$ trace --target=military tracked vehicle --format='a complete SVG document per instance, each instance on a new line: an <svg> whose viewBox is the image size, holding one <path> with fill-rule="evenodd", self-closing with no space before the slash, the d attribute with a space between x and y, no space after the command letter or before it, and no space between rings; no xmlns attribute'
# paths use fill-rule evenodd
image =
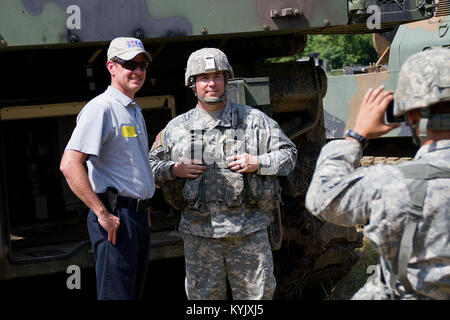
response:
<svg viewBox="0 0 450 320"><path fill-rule="evenodd" d="M136 97L145 117L150 142L171 118L195 106L195 100L190 89L184 86L184 69L189 53L203 47L217 47L226 53L239 79L229 82L228 99L260 108L271 115L299 148L297 169L283 181L283 200L277 220L280 226L272 235L279 245L274 247L274 256L278 286L276 298L300 298L303 290L329 280L336 280L348 272L357 259L354 249L361 245L361 237L355 228L338 227L315 219L304 208L304 198L320 148L325 142L322 100L327 90L327 80L324 72L309 62L273 63L273 58L297 54L303 51L307 34L334 33L364 33L387 29L403 23L424 19L433 14L434 1L290 0L277 1L205 0L188 1L138 0L131 1L115 0L3 0L0 6L0 64L3 78L0 93L0 274L1 280L65 272L70 264L89 269L94 264L85 222L88 210L70 190L59 170L59 161L75 124L76 116L87 101L105 90L110 80L105 65L107 48L110 40L118 36L133 36L142 40L155 61L149 67L146 82ZM151 259L166 259L183 256L182 243L177 228L181 213L168 206L160 189L156 191L152 204L152 236Z"/></svg>
<svg viewBox="0 0 450 320"><path fill-rule="evenodd" d="M364 95L369 88L375 88L383 84L389 90L395 90L400 69L403 64L410 55L427 49L431 47L450 47L450 1L440 0L435 2L436 8L433 17L425 20L410 23L399 26L385 32L373 34L373 45L379 56L379 60L368 66L351 66L343 68L343 75L329 76L327 93L324 99L324 114L327 139L341 138L346 129L352 128ZM401 128L392 131L378 139L372 140L364 152L363 165L369 165L383 162L394 163L412 157L417 150L417 146L413 145L410 130L403 122Z"/></svg>

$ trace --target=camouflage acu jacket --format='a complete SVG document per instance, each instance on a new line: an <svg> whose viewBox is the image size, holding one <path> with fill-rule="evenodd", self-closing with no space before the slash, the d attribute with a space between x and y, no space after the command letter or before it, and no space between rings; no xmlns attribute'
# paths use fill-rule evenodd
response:
<svg viewBox="0 0 450 320"><path fill-rule="evenodd" d="M297 150L295 146L282 131L276 122L259 110L246 106L231 103L227 103L219 117L210 128L206 128L199 114L197 107L171 120L157 138L150 151L149 156L157 187L161 187L167 182L175 179L170 170L173 164L184 159L202 159L207 168L204 174L195 179L183 179L180 189L187 204L183 209L180 230L187 233L208 237L242 236L268 227L272 220L273 203L279 200L281 192L277 176L288 175L295 167ZM234 154L241 154L245 152L258 157L259 168L257 172L241 174L227 168L225 158Z"/></svg>
<svg viewBox="0 0 450 320"><path fill-rule="evenodd" d="M363 224L365 235L380 253L384 282L389 284L393 273L397 268L397 258L401 239L408 216L408 210L411 200L405 181L399 169L393 165L378 165L370 167L358 167L363 152L358 142L345 140L332 141L324 146L319 157L314 175L306 197L306 208L319 218L344 226ZM408 262L407 275L413 289L419 297L438 299L450 299L450 239L449 235L450 207L450 186L449 179L429 179L423 210L423 217L419 221L414 237L413 250ZM450 170L450 140L443 140L421 147L418 151L413 161L420 159L443 170ZM359 298L377 298L367 291L358 293ZM395 291L401 297L405 288L397 281ZM371 290L372 294L377 290Z"/></svg>

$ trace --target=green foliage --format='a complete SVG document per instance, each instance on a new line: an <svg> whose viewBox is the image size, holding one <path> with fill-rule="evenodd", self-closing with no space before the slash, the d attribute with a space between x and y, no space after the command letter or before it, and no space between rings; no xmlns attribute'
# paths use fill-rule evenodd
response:
<svg viewBox="0 0 450 320"><path fill-rule="evenodd" d="M327 300L348 300L364 285L371 274L368 274L367 268L370 266L375 265L379 262L379 254L364 237L363 243L363 247L356 250L360 256L359 260L356 265L353 266L351 271L331 288L330 292L326 292L325 296Z"/></svg>
<svg viewBox="0 0 450 320"><path fill-rule="evenodd" d="M341 35L309 35L305 51L300 55L307 56L311 53L317 52L320 53L319 57L323 59L328 59L332 69L337 69L345 66L362 65L367 65L378 60L378 55L372 44L372 34L359 34L355 35L349 34L345 34Z"/></svg>

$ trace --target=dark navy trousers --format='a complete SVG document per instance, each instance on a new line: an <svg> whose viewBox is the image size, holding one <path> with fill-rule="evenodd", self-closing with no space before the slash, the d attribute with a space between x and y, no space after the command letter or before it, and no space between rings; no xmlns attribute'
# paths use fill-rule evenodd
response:
<svg viewBox="0 0 450 320"><path fill-rule="evenodd" d="M102 228L98 222L97 217L91 210L88 215L87 220L87 225L94 255L97 284L97 298L100 300L136 300L142 297L149 261L150 239L150 229L148 225L148 213L131 211L126 208L117 207L114 214L120 218L120 224L116 232L116 246L109 242L107 232Z"/></svg>

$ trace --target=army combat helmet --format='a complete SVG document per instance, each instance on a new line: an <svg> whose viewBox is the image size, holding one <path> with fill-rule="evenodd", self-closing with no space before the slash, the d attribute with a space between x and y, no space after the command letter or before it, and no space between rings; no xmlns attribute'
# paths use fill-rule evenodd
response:
<svg viewBox="0 0 450 320"><path fill-rule="evenodd" d="M409 57L402 67L400 73L394 99L394 115L404 115L408 110L418 109L422 117L418 125L414 126L408 123L413 129L419 127L419 137L427 137L427 129L436 130L450 130L450 113L441 113L431 114L431 107L438 103L450 101L450 49L446 48L436 48L423 51L415 54Z"/></svg>
<svg viewBox="0 0 450 320"><path fill-rule="evenodd" d="M201 74L222 71L224 72L225 80L225 89L228 79L234 78L234 73L226 55L221 50L214 48L203 48L192 53L188 59L185 75L185 85L194 89L194 95L202 101L209 104L217 104L223 102L226 94L219 98L205 98L198 96L195 87L195 76Z"/></svg>

